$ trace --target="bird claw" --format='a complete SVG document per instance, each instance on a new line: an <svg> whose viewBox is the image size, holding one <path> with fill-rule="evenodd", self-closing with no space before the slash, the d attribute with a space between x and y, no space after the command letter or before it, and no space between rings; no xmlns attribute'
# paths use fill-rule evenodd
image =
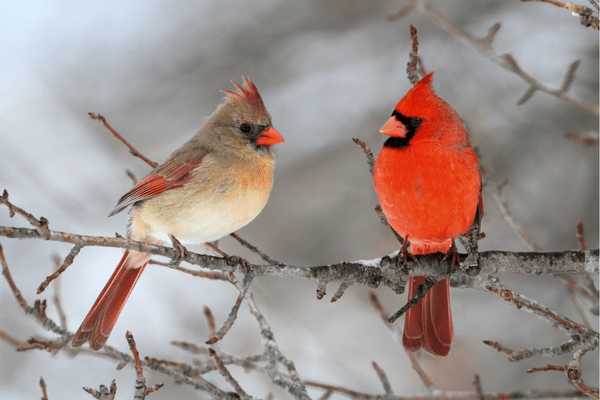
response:
<svg viewBox="0 0 600 400"><path fill-rule="evenodd" d="M416 257L411 254L408 250L407 248L408 244L408 236L407 236L402 244L402 245L397 257L397 268L400 264L400 259L402 259L402 264L404 265L407 263L409 256L411 260L412 261L419 265L419 262Z"/></svg>
<svg viewBox="0 0 600 400"><path fill-rule="evenodd" d="M175 255L171 260L171 265L175 267L179 265L183 259L187 257L189 253L187 249L181 243L176 237L170 234L169 237L171 240L173 245L173 249L174 249L176 253Z"/></svg>
<svg viewBox="0 0 600 400"><path fill-rule="evenodd" d="M237 261L243 269L244 273L248 273L249 269L250 270L248 261L243 258L238 256L234 256L237 260Z"/></svg>
<svg viewBox="0 0 600 400"><path fill-rule="evenodd" d="M449 259L450 265L449 273L451 274L455 271L454 270L455 265L460 265L460 257L454 240L452 240L452 243L449 249L444 255L441 261L440 262L442 263L448 259Z"/></svg>

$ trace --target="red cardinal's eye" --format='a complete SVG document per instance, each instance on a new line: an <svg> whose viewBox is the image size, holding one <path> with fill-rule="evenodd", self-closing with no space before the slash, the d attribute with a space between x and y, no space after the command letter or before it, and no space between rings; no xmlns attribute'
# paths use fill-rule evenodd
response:
<svg viewBox="0 0 600 400"><path fill-rule="evenodd" d="M420 125L422 121L422 119L417 117L411 119L411 124L416 127Z"/></svg>
<svg viewBox="0 0 600 400"><path fill-rule="evenodd" d="M240 129L243 133L247 133L251 131L251 127L250 124L244 123L242 125L241 123Z"/></svg>

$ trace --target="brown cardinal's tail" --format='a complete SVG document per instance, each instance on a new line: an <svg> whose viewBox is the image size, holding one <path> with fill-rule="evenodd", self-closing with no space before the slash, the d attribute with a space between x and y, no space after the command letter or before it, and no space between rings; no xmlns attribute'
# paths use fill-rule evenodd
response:
<svg viewBox="0 0 600 400"><path fill-rule="evenodd" d="M403 336L403 345L407 351L416 352L422 347L429 353L440 356L446 356L449 352L453 337L453 328L450 305L449 282L445 279L436 283L421 301L406 312ZM450 244L438 247L426 246L420 246L416 244L411 244L412 254L427 254L435 252L447 252ZM423 283L425 277L410 277L409 284L409 299L414 296L419 285Z"/></svg>
<svg viewBox="0 0 600 400"><path fill-rule="evenodd" d="M77 347L82 345L89 340L91 349L98 351L105 345L114 326L125 304L142 272L145 268L150 257L150 254L127 250L108 282L100 294L80 327L71 340L71 347Z"/></svg>

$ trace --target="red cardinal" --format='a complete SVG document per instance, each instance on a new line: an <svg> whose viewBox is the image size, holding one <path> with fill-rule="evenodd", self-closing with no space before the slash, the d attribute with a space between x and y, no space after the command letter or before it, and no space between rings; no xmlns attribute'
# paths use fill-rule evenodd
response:
<svg viewBox="0 0 600 400"><path fill-rule="evenodd" d="M267 202L273 183L274 158L270 146L284 141L281 135L272 127L271 118L255 86L249 79L243 78L243 88L234 82L237 92L226 91L226 101L216 109L192 139L173 152L165 162L154 170L123 196L109 216L116 214L131 205L128 235L130 239L158 244L171 241L171 234L182 243L202 243L216 240L246 225L258 215ZM89 340L91 349L98 350L104 346L129 296L150 258L149 254L128 250L123 257L77 332L72 339L71 346L76 348Z"/></svg>
<svg viewBox="0 0 600 400"><path fill-rule="evenodd" d="M481 196L481 177L476 154L469 144L468 134L456 111L447 103L436 95L431 84L433 72L420 80L397 104L388 122L379 131L389 136L377 158L374 171L374 184L384 213L391 227L406 240L410 241L412 254L455 253L454 241L469 229L473 223L478 207L482 207ZM436 283L423 299L406 313L402 344L409 351L416 352L422 347L429 353L444 356L448 354L453 338L453 327L451 315L448 280L444 279ZM413 297L418 287L426 277L412 277L409 282L409 298Z"/></svg>

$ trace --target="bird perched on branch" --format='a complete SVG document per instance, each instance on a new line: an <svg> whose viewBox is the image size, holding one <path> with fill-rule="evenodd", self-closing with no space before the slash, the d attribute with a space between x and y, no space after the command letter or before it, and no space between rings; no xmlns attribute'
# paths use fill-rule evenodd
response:
<svg viewBox="0 0 600 400"><path fill-rule="evenodd" d="M267 202L273 183L274 157L270 147L285 140L273 126L270 116L255 85L248 79L243 77L243 87L233 82L237 91L224 91L227 100L221 104L192 138L169 156L167 160L139 182L121 198L109 216L115 215L131 205L128 233L130 239L158 244L172 240L176 243L202 243L216 240L246 225L258 215ZM71 341L71 347L80 346L89 340L91 349L98 350L104 346L129 296L150 258L150 254L127 250L114 272Z"/></svg>
<svg viewBox="0 0 600 400"><path fill-rule="evenodd" d="M452 265L459 259L454 240L467 232L476 218L483 216L483 207L481 195L481 177L477 156L469 143L468 134L459 116L451 106L435 94L432 85L433 72L424 77L409 90L396 106L391 117L381 129L381 133L389 136L376 160L374 171L374 185L389 225L405 240L399 258L406 258L407 253L406 244L410 242L412 255L441 252L450 257ZM449 286L447 278L436 283L420 302L406 312L403 336L403 344L407 351L417 351L422 347L431 354L444 356L448 354L453 338L453 327L450 307ZM409 299L413 297L425 277L410 277L409 284Z"/></svg>

